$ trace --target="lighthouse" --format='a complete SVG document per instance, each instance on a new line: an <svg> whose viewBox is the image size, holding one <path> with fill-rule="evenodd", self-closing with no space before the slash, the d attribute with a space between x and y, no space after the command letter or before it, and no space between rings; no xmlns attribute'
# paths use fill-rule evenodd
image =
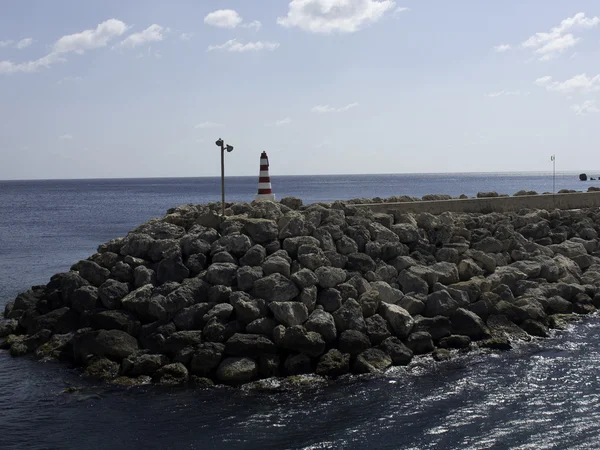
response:
<svg viewBox="0 0 600 450"><path fill-rule="evenodd" d="M269 172L269 162L267 154L265 151L263 151L260 158L260 167L258 189L258 193L254 201L275 201L275 196L272 191L271 182Z"/></svg>

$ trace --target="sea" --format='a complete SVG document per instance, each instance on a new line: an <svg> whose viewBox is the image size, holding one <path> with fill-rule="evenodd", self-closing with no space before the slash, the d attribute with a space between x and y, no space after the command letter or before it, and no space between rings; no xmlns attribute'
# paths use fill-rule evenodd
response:
<svg viewBox="0 0 600 450"><path fill-rule="evenodd" d="M600 317L593 315L582 319L567 330L554 332L550 338L522 344L510 352L473 352L441 364L423 356L406 368L397 368L382 376L345 379L331 385L284 391L261 391L244 389L143 386L139 388L114 387L84 379L77 370L59 363L42 363L28 357L14 359L0 350L0 449L420 449L600 449ZM163 178L25 181L0 181L0 308L30 286L47 283L53 274L68 270L72 264L93 254L100 243L118 237L151 218L162 216L171 207L189 203L203 203L220 200L220 178ZM482 190L511 194L523 189L544 192L562 189L584 190L600 182L580 182L576 173L558 173L554 181L551 173L422 174L271 177L276 197L296 196L308 203L326 201L406 195L420 197L427 194L474 195ZM257 191L257 177L227 177L226 192L227 201L252 201Z"/></svg>

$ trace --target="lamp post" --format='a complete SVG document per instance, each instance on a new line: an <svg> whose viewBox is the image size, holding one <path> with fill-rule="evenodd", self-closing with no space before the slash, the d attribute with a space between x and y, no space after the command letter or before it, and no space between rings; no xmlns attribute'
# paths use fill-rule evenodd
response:
<svg viewBox="0 0 600 450"><path fill-rule="evenodd" d="M225 175L224 160L224 154L226 149L228 153L233 151L233 146L229 145L225 145L224 141L220 138L216 141L216 145L221 148L221 182L222 204L222 216L225 217L225 184L224 179Z"/></svg>

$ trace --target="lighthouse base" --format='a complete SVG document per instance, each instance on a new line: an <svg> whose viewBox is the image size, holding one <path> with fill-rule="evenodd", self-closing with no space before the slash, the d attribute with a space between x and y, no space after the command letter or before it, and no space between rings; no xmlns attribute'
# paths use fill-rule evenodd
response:
<svg viewBox="0 0 600 450"><path fill-rule="evenodd" d="M271 194L257 194L255 200L256 201L275 201L275 196L272 192Z"/></svg>

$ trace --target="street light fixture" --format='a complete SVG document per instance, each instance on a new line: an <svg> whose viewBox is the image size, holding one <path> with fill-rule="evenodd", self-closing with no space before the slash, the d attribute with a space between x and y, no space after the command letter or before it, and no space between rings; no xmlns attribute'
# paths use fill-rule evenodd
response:
<svg viewBox="0 0 600 450"><path fill-rule="evenodd" d="M225 145L223 140L220 137L215 143L221 150L221 180L222 202L222 217L226 216L225 215L225 188L224 179L225 175L224 160L224 154L226 149L228 153L229 152L233 152L234 147L230 145Z"/></svg>

